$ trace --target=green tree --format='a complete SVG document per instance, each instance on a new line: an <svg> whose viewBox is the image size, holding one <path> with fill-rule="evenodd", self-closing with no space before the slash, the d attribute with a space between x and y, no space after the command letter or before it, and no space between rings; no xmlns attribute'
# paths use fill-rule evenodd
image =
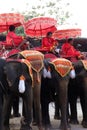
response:
<svg viewBox="0 0 87 130"><path fill-rule="evenodd" d="M70 14L68 7L69 9L69 3L64 1L65 0L49 0L44 3L43 4L43 0L37 0L39 1L38 5L36 4L35 4L30 8L29 9L29 5L26 1L26 7L25 11L22 12L23 16L24 14L25 20L26 22L27 20L35 17L42 16L52 17L56 19L58 23L58 25L60 25L65 24L68 18L70 18L71 14L71 12ZM18 30L17 28L17 33L21 34L22 33L24 32L23 28L19 28ZM14 10L13 7L12 10Z"/></svg>
<svg viewBox="0 0 87 130"><path fill-rule="evenodd" d="M44 4L43 5L42 0L38 0L39 2L39 4L37 5L33 5L31 9L32 10L27 11L27 13L25 15L25 20L32 19L30 18L41 16L47 16L55 18L58 22L58 24L61 24L59 25L64 24L65 24L67 20L71 15L68 8L69 7L69 3L64 3L64 0L55 0L53 1L49 0Z"/></svg>
<svg viewBox="0 0 87 130"><path fill-rule="evenodd" d="M19 36L20 35L24 36L25 35L24 32L24 28L21 26L16 28L16 32Z"/></svg>

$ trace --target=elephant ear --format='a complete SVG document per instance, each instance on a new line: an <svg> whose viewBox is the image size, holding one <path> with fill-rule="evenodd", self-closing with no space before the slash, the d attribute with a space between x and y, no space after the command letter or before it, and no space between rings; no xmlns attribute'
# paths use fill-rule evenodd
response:
<svg viewBox="0 0 87 130"><path fill-rule="evenodd" d="M82 63L85 70L87 70L87 60L81 60Z"/></svg>
<svg viewBox="0 0 87 130"><path fill-rule="evenodd" d="M4 72L7 78L7 80L9 84L9 86L12 86L17 78L17 76L18 78L21 72L20 69L21 71L21 64L14 61L13 62L11 61L8 62L6 62L6 64L4 68Z"/></svg>

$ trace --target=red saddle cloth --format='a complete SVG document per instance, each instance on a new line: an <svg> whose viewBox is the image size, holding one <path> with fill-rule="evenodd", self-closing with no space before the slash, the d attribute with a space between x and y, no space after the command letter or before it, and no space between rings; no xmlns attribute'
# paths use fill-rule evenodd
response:
<svg viewBox="0 0 87 130"><path fill-rule="evenodd" d="M32 48L37 51L39 51L43 53L44 52L49 52L48 48L44 48L41 46L37 47Z"/></svg>
<svg viewBox="0 0 87 130"><path fill-rule="evenodd" d="M53 59L57 58L54 54L50 53L48 53L44 55L45 60L46 59L51 58L49 59Z"/></svg>
<svg viewBox="0 0 87 130"><path fill-rule="evenodd" d="M60 55L61 58L64 58L70 60L72 62L77 62L79 60L74 56L72 56Z"/></svg>
<svg viewBox="0 0 87 130"><path fill-rule="evenodd" d="M72 68L73 70L72 62L64 58L55 58L57 59L52 59L50 63L54 65L55 69L60 75L60 76L64 77L69 73Z"/></svg>
<svg viewBox="0 0 87 130"><path fill-rule="evenodd" d="M18 53L19 52L21 51L18 49L13 49L10 51L9 52L7 55L7 58Z"/></svg>
<svg viewBox="0 0 87 130"><path fill-rule="evenodd" d="M5 41L1 41L0 44L3 48L4 45L5 49L8 49L13 47L13 45L6 44L8 43Z"/></svg>

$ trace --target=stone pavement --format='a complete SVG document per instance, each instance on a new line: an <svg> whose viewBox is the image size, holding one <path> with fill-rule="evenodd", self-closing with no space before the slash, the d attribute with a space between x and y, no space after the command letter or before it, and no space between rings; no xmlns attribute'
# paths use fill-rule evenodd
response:
<svg viewBox="0 0 87 130"><path fill-rule="evenodd" d="M60 130L58 129L60 122L60 120L54 120L54 110L55 106L54 108L54 103L50 103L49 107L49 111L52 125L53 128L50 130ZM87 128L83 128L81 125L82 117L81 107L79 103L77 105L78 113L79 125L73 125L69 124L71 125L71 130L87 130ZM14 119L10 119L10 126L11 130L19 130L20 128L20 119L22 118L12 118ZM38 130L37 126L32 126L32 130ZM22 107L20 102L20 114L22 111L21 107Z"/></svg>

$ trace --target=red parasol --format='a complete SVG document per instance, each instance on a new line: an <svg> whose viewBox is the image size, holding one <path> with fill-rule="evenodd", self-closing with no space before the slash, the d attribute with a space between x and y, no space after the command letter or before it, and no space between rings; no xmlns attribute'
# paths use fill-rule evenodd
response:
<svg viewBox="0 0 87 130"><path fill-rule="evenodd" d="M62 39L72 37L72 38L76 37L81 36L81 29L65 29L63 30L58 30L53 33L53 38L58 39Z"/></svg>
<svg viewBox="0 0 87 130"><path fill-rule="evenodd" d="M24 22L24 16L18 13L14 14L16 13L2 13L4 14L0 14L0 32L2 32L7 31L10 25L15 25L13 26L17 27L23 24Z"/></svg>
<svg viewBox="0 0 87 130"><path fill-rule="evenodd" d="M55 19L48 17L36 17L38 18L34 18L30 20L29 20L24 24L24 28L26 35L30 36L31 37L41 37L46 36L47 32L52 31L50 32L55 32L57 29L55 25L57 24L57 21Z"/></svg>

